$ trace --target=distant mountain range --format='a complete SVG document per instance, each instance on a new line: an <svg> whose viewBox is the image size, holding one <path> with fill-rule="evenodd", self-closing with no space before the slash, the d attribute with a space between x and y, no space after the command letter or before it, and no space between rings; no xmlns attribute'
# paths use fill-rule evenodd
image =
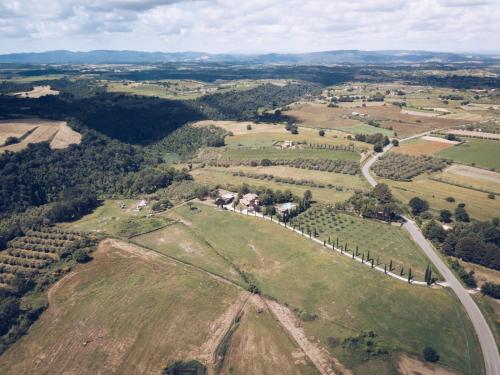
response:
<svg viewBox="0 0 500 375"><path fill-rule="evenodd" d="M85 52L75 52L64 50L57 50L37 53L16 53L0 55L0 63L53 64L107 64L120 63L127 64L150 63L187 62L239 63L264 64L316 64L320 65L339 64L388 64L449 63L500 62L500 55L478 54L468 54L420 51L407 51L401 50L379 51L342 50L295 54L214 54L199 52L148 52L134 51L96 50Z"/></svg>

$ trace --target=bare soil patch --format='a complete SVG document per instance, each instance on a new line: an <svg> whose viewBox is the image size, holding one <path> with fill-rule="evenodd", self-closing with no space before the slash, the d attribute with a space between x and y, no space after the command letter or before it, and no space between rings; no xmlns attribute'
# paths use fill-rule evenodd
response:
<svg viewBox="0 0 500 375"><path fill-rule="evenodd" d="M398 366L399 370L402 375L459 375L459 373L448 369L441 366L428 364L406 355L401 355Z"/></svg>
<svg viewBox="0 0 500 375"><path fill-rule="evenodd" d="M51 85L47 85L45 86L34 86L32 90L31 91L23 92L19 92L12 94L11 95L19 97L30 98L39 98L43 96L50 95L58 95L59 91L51 89Z"/></svg>
<svg viewBox="0 0 500 375"><path fill-rule="evenodd" d="M26 135L26 133L33 130L39 125L38 121L31 119L25 120L0 120L0 146L2 146L9 137L15 137L19 139Z"/></svg>
<svg viewBox="0 0 500 375"><path fill-rule="evenodd" d="M475 167L458 164L453 164L444 170L444 172L461 176L470 177L476 179L500 184L500 173L495 172Z"/></svg>
<svg viewBox="0 0 500 375"><path fill-rule="evenodd" d="M435 142L439 142L453 145L458 144L461 142L448 140L447 139L438 137L430 136L423 136L422 139L429 141Z"/></svg>
<svg viewBox="0 0 500 375"><path fill-rule="evenodd" d="M413 140L408 142L401 143L399 147L393 147L392 152L411 155L431 155L437 152L454 146L447 143L435 141L427 140L422 138L422 139Z"/></svg>
<svg viewBox="0 0 500 375"><path fill-rule="evenodd" d="M59 126L59 129L55 136L50 143L50 147L53 149L63 149L67 147L72 144L80 144L82 138L81 134L77 132L72 129L65 123L64 123Z"/></svg>

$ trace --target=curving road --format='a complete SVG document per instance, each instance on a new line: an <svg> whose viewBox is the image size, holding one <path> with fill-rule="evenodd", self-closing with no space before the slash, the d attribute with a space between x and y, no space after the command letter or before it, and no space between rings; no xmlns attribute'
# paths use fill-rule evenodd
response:
<svg viewBox="0 0 500 375"><path fill-rule="evenodd" d="M500 375L500 358L495 339L492 332L480 310L470 295L451 271L446 265L437 253L437 251L427 239L423 235L416 223L408 218L403 216L406 222L403 226L432 262L444 278L447 284L455 293L461 302L468 314L478 337L482 351L487 375ZM370 169L379 157L392 148L392 143L384 148L383 152L372 156L362 167L362 172L367 181L374 187L377 183L370 173ZM401 140L400 142L407 141L430 133L426 132Z"/></svg>

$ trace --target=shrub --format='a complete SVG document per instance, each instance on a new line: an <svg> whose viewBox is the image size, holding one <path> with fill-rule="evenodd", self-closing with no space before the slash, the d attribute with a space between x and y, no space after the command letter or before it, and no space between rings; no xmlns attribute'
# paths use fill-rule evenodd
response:
<svg viewBox="0 0 500 375"><path fill-rule="evenodd" d="M440 211L440 220L445 223L449 223L451 222L452 212L448 210L445 209Z"/></svg>
<svg viewBox="0 0 500 375"><path fill-rule="evenodd" d="M319 132L319 136L323 137L325 135L325 131L324 130L320 130Z"/></svg>
<svg viewBox="0 0 500 375"><path fill-rule="evenodd" d="M500 299L500 284L490 283L492 282L487 282L482 286L481 290L483 294L490 296L496 299Z"/></svg>
<svg viewBox="0 0 500 375"><path fill-rule="evenodd" d="M373 148L375 152L379 153L383 151L383 145L379 143L375 144Z"/></svg>
<svg viewBox="0 0 500 375"><path fill-rule="evenodd" d="M455 198L453 197L448 197L444 199L446 200L446 201L451 203L455 202Z"/></svg>
<svg viewBox="0 0 500 375"><path fill-rule="evenodd" d="M423 349L423 354L425 361L430 362L436 362L440 359L439 355L435 349L431 347L427 347Z"/></svg>
<svg viewBox="0 0 500 375"><path fill-rule="evenodd" d="M84 250L80 249L77 249L73 254L73 256L72 256L75 261L79 263L85 263L91 260L91 258Z"/></svg>
<svg viewBox="0 0 500 375"><path fill-rule="evenodd" d="M429 207L428 202L418 197L413 197L409 202L410 208L411 206L412 213L417 215L423 212L428 210Z"/></svg>

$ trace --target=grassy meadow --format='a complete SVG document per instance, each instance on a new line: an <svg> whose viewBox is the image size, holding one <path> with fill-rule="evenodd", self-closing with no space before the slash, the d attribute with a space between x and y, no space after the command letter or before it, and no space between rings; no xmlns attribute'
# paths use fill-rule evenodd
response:
<svg viewBox="0 0 500 375"><path fill-rule="evenodd" d="M149 373L159 374L172 361L189 359L208 360L211 338L217 333L217 323L229 307L237 300L240 290L232 285L218 281L201 272L178 265L155 253L135 250L112 242L102 243L92 262L81 266L53 287L49 294L50 307L30 329L29 334L23 337L0 357L0 372L4 374L36 373L43 374Z"/></svg>
<svg viewBox="0 0 500 375"><path fill-rule="evenodd" d="M456 162L493 170L500 171L500 144L498 141L479 139L467 139L467 142L439 152L437 156L454 160Z"/></svg>
<svg viewBox="0 0 500 375"><path fill-rule="evenodd" d="M303 323L308 336L312 336L343 363L358 373L356 369L370 359L363 350L346 351L336 343L348 337L357 337L361 331L373 330L377 334L376 346L396 353L401 351L418 355L427 344L435 347L441 355L440 363L468 374L477 373L482 365L479 347L469 321L455 297L448 290L413 286L392 279L342 256L327 251L322 247L283 228L257 218L248 217L198 204L196 211L184 205L170 213L175 217L182 217L184 223L198 235L210 243L214 248L258 286L262 292L314 318ZM390 360L381 354L373 359Z"/></svg>

